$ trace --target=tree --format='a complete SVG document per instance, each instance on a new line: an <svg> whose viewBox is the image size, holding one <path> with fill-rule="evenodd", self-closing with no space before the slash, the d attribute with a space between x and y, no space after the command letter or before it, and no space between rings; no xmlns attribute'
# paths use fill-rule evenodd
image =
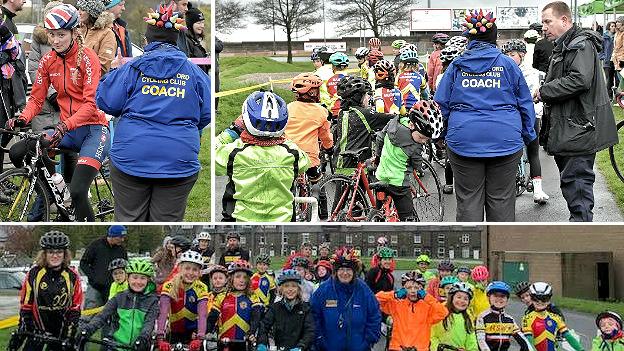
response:
<svg viewBox="0 0 624 351"><path fill-rule="evenodd" d="M244 20L247 13L245 6L236 0L216 0L215 4L216 8L215 19L215 26L216 30L219 34L223 33L227 34L232 32L235 29L241 29L246 27Z"/></svg>
<svg viewBox="0 0 624 351"><path fill-rule="evenodd" d="M336 26L338 33L343 35L355 33L361 30L372 30L375 37L380 37L382 32L386 32L392 29L403 29L409 24L409 8L418 1L412 0L331 0L335 6L332 10L333 14L332 19L340 24Z"/></svg>
<svg viewBox="0 0 624 351"><path fill-rule="evenodd" d="M317 0L261 0L251 5L250 12L255 19L256 24L263 25L266 30L274 26L281 27L287 37L287 43L288 53L287 62L292 64L292 45L293 33L297 32L302 35L309 33L313 25L319 23L322 19L318 14L321 2Z"/></svg>

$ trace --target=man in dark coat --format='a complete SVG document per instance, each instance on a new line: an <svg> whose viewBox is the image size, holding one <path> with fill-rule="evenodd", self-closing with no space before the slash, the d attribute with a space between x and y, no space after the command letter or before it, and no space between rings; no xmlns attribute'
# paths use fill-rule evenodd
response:
<svg viewBox="0 0 624 351"><path fill-rule="evenodd" d="M536 94L535 98L545 103L544 123L540 138L548 153L553 155L560 173L560 186L570 212L569 221L592 221L594 203L593 186L595 179L593 168L596 152L618 143L617 131L598 52L602 50L602 36L595 31L582 29L572 24L570 7L564 2L558 1L546 5L542 11L542 21L547 38L554 41L555 45L545 82Z"/></svg>
<svg viewBox="0 0 624 351"><path fill-rule="evenodd" d="M533 23L530 27L538 32L542 38L535 43L533 58L532 67L540 71L547 73L551 55L553 50L554 46L553 42L547 38L543 37L542 32L542 25L538 23Z"/></svg>

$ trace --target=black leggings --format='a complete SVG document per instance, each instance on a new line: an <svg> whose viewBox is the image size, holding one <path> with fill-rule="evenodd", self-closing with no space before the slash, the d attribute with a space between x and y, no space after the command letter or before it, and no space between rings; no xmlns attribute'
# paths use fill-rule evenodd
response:
<svg viewBox="0 0 624 351"><path fill-rule="evenodd" d="M541 169L541 165L539 157L539 138L535 138L535 139L527 145L527 157L529 162L530 168L530 177L533 178L537 177L541 177L542 174ZM536 135L539 135L540 125L541 119L536 119L534 127L535 129Z"/></svg>
<svg viewBox="0 0 624 351"><path fill-rule="evenodd" d="M449 150L447 146L446 153L447 151L447 156L444 169L445 184L448 185L453 185L453 172L452 170L450 161L448 157Z"/></svg>

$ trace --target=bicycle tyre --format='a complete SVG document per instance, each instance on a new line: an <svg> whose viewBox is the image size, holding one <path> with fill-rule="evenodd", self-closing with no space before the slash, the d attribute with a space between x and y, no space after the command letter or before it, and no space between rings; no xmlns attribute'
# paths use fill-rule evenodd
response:
<svg viewBox="0 0 624 351"><path fill-rule="evenodd" d="M621 144L616 144L616 145L609 147L609 155L611 163L612 166L616 174L620 180L620 181L624 182L624 166L623 164L621 168L618 164L618 160L616 156L616 152L619 150L614 149L620 145ZM620 131L624 126L624 120L621 121L617 123L617 129L618 135ZM624 154L623 152L619 160L624 160Z"/></svg>
<svg viewBox="0 0 624 351"><path fill-rule="evenodd" d="M325 191L327 198L327 205L329 217L335 210L334 202L337 200L336 195L336 189L341 189L341 194L346 185L349 189L346 199L349 199L353 196L351 192L355 186L354 182L350 177L339 174L335 174L324 177L319 183L320 192ZM356 204L353 205L360 207L352 210L357 213L359 218L365 219L372 206L368 197L361 188L356 188ZM360 221L347 218L347 209L348 201L344 201L341 208L338 213L335 222L345 222ZM330 221L328 217L327 221Z"/></svg>
<svg viewBox="0 0 624 351"><path fill-rule="evenodd" d="M7 196L11 199L10 203L0 203L0 221L5 222L24 222L28 221L28 215L35 203L35 199L40 196L43 202L43 213L40 221L46 222L50 222L50 194L40 178L36 176L35 181L34 191L22 206L21 202L15 203L23 198L23 193L17 190L12 194ZM0 184L11 183L19 189L27 190L30 186L30 179L28 170L25 168L16 168L3 172L0 176ZM17 218L12 216L17 214Z"/></svg>
<svg viewBox="0 0 624 351"><path fill-rule="evenodd" d="M296 222L310 222L312 215L311 207L309 203L299 203L295 205L295 216ZM310 185L306 176L305 183L302 184L299 180L299 177L295 182L295 191L297 197L309 197L311 192Z"/></svg>
<svg viewBox="0 0 624 351"><path fill-rule="evenodd" d="M114 195L110 179L103 177L101 172L94 180L90 189L92 196L90 200L91 206L94 212L95 219L103 222L114 221ZM98 179L103 179L104 185L98 185Z"/></svg>
<svg viewBox="0 0 624 351"><path fill-rule="evenodd" d="M384 214L382 210L376 209L372 209L371 208L367 215L366 222L386 222L386 220Z"/></svg>
<svg viewBox="0 0 624 351"><path fill-rule="evenodd" d="M423 176L418 176L417 171L413 172L410 178L410 185L412 193L412 199L415 211L418 217L418 221L423 222L441 222L444 218L444 203L441 183L437 173L431 163L421 159Z"/></svg>
<svg viewBox="0 0 624 351"><path fill-rule="evenodd" d="M522 195L527 188L528 180L528 175L526 172L526 168L522 162L523 162L522 157L520 161L522 163L518 165L518 169L516 175L516 197L518 197Z"/></svg>

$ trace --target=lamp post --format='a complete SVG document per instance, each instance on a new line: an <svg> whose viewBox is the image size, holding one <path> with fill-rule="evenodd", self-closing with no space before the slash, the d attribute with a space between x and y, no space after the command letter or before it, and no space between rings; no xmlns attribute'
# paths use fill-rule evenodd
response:
<svg viewBox="0 0 624 351"><path fill-rule="evenodd" d="M276 56L276 39L275 20L275 6L273 0L271 1L272 13L272 18L273 36L273 56Z"/></svg>
<svg viewBox="0 0 624 351"><path fill-rule="evenodd" d="M322 3L322 7L323 25L323 37L324 43L326 46L326 24L325 7L325 0L323 0Z"/></svg>

